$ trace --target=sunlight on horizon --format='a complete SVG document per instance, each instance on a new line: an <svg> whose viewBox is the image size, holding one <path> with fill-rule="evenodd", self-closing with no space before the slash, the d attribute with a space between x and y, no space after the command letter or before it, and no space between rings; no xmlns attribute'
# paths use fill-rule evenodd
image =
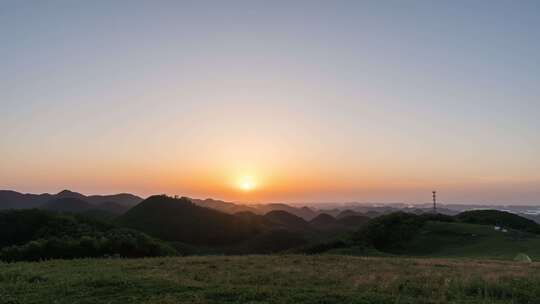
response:
<svg viewBox="0 0 540 304"><path fill-rule="evenodd" d="M244 176L246 177L242 177L240 182L239 185L242 190L246 192L250 192L256 189L257 185L257 184L254 179L250 176Z"/></svg>

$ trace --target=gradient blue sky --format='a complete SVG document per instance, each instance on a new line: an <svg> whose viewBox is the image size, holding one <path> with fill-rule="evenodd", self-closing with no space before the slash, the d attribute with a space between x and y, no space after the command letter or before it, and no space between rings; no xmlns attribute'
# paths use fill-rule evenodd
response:
<svg viewBox="0 0 540 304"><path fill-rule="evenodd" d="M0 187L27 192L54 192L67 188L87 193L133 192L142 195L165 193L248 201L388 201L429 202L431 188L438 189L443 202L514 203L540 203L540 1L0 1ZM243 193L237 185L247 178L257 184L255 191Z"/></svg>

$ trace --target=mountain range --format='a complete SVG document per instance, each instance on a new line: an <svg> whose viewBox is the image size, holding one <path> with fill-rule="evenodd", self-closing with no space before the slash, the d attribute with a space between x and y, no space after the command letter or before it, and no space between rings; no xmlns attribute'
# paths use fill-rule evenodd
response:
<svg viewBox="0 0 540 304"><path fill-rule="evenodd" d="M208 199L200 201L184 197L179 198L162 195L152 196L131 207L123 201L113 201L124 195L102 196L86 196L72 191L63 191L56 195L15 195L27 199L25 206L37 206L23 210L0 210L0 218L6 240L11 240L0 249L0 259L13 260L34 260L42 258L63 257L69 258L115 254L130 256L149 256L173 253L182 255L201 254L262 254L280 252L312 254L319 253L431 255L444 256L459 252L460 256L483 253L477 246L488 246L494 253L509 258L520 252L540 256L540 225L524 217L498 210L475 210L462 212L457 215L434 214L413 208L370 218L367 214L351 208L345 210L333 209L321 210L279 204L259 205L244 205ZM8 205L5 201L0 201L4 207Z"/></svg>
<svg viewBox="0 0 540 304"><path fill-rule="evenodd" d="M148 198L114 220L117 225L137 230L171 243L181 252L186 252L185 248L198 248L198 252L204 252L205 248L211 250L205 252L238 253L266 253L282 251L346 232L358 229L368 222L369 218L363 216L364 220L352 220L347 223L348 216L339 220L330 215L324 214L319 215L310 221L284 210L272 210L263 215L248 211L242 211L232 214L199 205L187 197L175 198L162 195L156 195ZM231 207L220 202L219 207ZM207 206L209 201L205 199Z"/></svg>
<svg viewBox="0 0 540 304"><path fill-rule="evenodd" d="M349 222L353 221L351 216L355 215L372 218L399 211L417 214L429 213L433 211L431 205L425 204L412 205L408 204L362 204L358 203L336 204L334 208L329 204L314 204L307 206L278 203L258 204L247 204L230 202L208 198L204 199L189 198L193 203L199 206L217 210L229 214L235 214L241 212L249 212L260 215L264 215L272 211L285 211L309 222L321 214L326 214L338 219L348 217ZM56 194L25 194L9 190L0 190L0 209L19 209L42 208L65 212L86 212L99 214L105 212L109 214L121 214L143 201L143 198L127 193L108 195L86 195L68 190L64 190ZM506 206L441 204L436 212L447 215L455 215L464 211L480 209L489 209L505 211L525 217L540 223L540 208L533 206ZM52 203L61 199L75 199L79 201L73 201L73 207L66 200L62 203ZM92 205L91 209L86 204Z"/></svg>
<svg viewBox="0 0 540 304"><path fill-rule="evenodd" d="M106 203L113 203L120 206L129 207L135 206L143 200L142 198L132 194L125 193L110 195L92 195L88 196L68 190L64 190L56 194L25 194L9 190L0 190L0 209L20 209L39 208L53 201L63 199L76 199L78 203L83 202L94 206Z"/></svg>

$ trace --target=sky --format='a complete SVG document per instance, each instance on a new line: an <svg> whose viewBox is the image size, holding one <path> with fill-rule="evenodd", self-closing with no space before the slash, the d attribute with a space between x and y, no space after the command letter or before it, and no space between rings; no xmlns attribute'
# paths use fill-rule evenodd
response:
<svg viewBox="0 0 540 304"><path fill-rule="evenodd" d="M162 193L250 202L429 202L432 190L438 190L440 202L457 203L540 204L540 1L277 1L22 1L0 0L0 188L32 193L57 192L65 188L88 194L129 192L144 196Z"/></svg>

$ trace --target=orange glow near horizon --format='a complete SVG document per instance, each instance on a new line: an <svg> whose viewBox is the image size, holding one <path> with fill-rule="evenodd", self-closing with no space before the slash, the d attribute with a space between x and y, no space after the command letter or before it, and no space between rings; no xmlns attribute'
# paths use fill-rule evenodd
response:
<svg viewBox="0 0 540 304"><path fill-rule="evenodd" d="M240 179L239 186L242 191L249 192L255 190L257 186L257 184L253 177L249 176L245 176Z"/></svg>
<svg viewBox="0 0 540 304"><path fill-rule="evenodd" d="M64 164L57 161L47 163L42 161L29 169L17 170L17 175L11 175L11 184L3 184L4 188L30 193L55 192L68 189L86 194L109 194L123 192L130 192L144 197L162 193L200 198L209 198L246 203L291 202L348 202L352 201L369 202L418 202L429 201L432 188L436 188L441 194L441 201L473 202L512 201L512 192L528 193L538 184L538 180L521 178L516 174L512 176L481 176L482 171L464 167L458 172L447 168L443 174L421 171L423 167L413 160L404 158L404 154L386 158L385 162L366 152L352 162L329 154L315 153L313 148L306 157L299 157L285 147L278 154L268 148L246 147L239 144L236 148L224 151L198 146L199 150L188 154L188 149L171 151L150 151L152 155L132 153L133 159L104 160L92 166L80 159L63 158ZM8 179L2 171L0 175L0 180ZM45 168L54 167L54 172Z"/></svg>

